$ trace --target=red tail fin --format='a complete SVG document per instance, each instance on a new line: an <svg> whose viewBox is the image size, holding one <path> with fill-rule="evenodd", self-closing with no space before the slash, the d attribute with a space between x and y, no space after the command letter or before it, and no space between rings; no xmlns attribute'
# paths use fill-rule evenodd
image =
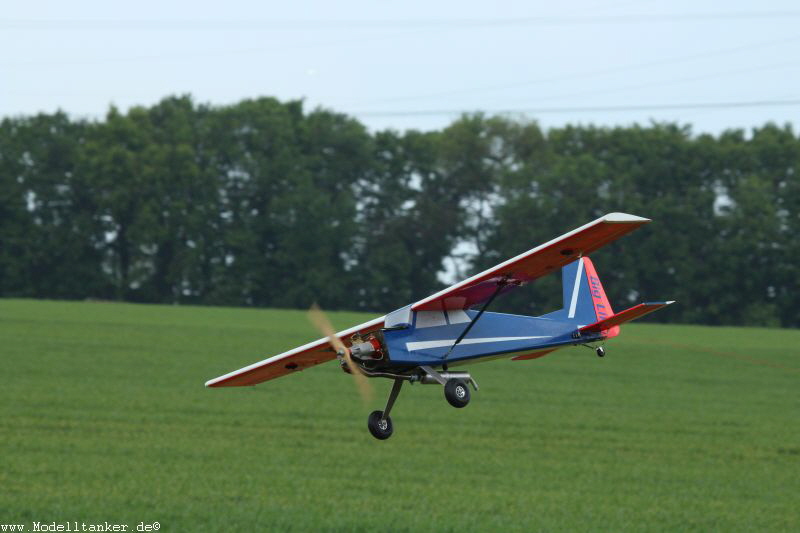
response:
<svg viewBox="0 0 800 533"><path fill-rule="evenodd" d="M598 324L614 315L613 310L592 262L588 257L583 257L584 266L590 289L591 298ZM619 327L615 326L601 329L608 329L605 335L607 339L619 335ZM586 325L581 331L587 327L591 327Z"/></svg>

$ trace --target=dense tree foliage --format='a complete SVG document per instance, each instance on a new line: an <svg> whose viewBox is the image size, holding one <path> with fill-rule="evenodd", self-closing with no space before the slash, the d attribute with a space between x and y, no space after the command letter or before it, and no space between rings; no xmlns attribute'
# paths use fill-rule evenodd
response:
<svg viewBox="0 0 800 533"><path fill-rule="evenodd" d="M800 140L789 127L765 126L751 132L729 131L719 136L693 135L689 129L666 123L623 128L569 127L542 131L535 123L480 115L464 116L440 132L369 132L354 118L324 110L305 112L301 103L262 98L222 107L195 104L189 97L172 97L149 108L136 107L124 114L112 107L104 121L74 120L62 113L3 119L0 123L0 295L287 307L305 307L315 300L325 307L387 311L439 290L444 269L460 277L489 266L613 210L648 216L657 221L594 256L610 297L619 307L647 299L676 299L680 303L656 318L690 323L800 326L800 180ZM560 305L559 279L551 276L502 299L506 311L542 312Z"/></svg>

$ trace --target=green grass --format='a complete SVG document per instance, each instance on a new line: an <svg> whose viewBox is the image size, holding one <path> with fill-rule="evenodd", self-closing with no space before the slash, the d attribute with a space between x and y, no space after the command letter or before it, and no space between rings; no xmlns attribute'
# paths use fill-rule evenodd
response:
<svg viewBox="0 0 800 533"><path fill-rule="evenodd" d="M252 388L204 389L204 381L316 337L302 312L116 304L0 300L0 358L3 374L0 390L0 523L65 522L160 522L162 531L759 531L800 531L800 335L799 331L633 324L607 344L608 356L600 360L585 348L571 348L534 361L497 361L469 367L481 387L466 409L455 410L445 402L441 387L416 385L403 390L394 411L395 435L386 442L375 441L366 430L366 414L382 405L391 382L374 379L378 393L373 405L363 406L349 377L331 363ZM342 328L372 317L340 312L331 317Z"/></svg>

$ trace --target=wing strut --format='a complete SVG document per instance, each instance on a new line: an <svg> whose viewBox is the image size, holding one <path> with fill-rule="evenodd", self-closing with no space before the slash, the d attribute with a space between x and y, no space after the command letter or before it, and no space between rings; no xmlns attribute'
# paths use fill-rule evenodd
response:
<svg viewBox="0 0 800 533"><path fill-rule="evenodd" d="M473 320L471 320L464 330L459 336L454 343L443 357L443 370L447 371L447 364L446 362L447 358L453 350L463 339L477 322L488 307L505 286L509 283L506 278L504 278L497 282L497 288L481 308Z"/></svg>

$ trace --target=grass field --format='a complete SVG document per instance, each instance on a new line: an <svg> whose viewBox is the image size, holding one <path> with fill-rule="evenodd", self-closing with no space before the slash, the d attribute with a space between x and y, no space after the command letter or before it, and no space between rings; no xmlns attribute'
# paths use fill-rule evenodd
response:
<svg viewBox="0 0 800 533"><path fill-rule="evenodd" d="M395 435L386 442L375 441L366 430L366 414L382 405L391 382L375 379L378 394L372 406L363 406L349 378L332 363L252 388L204 389L203 381L315 338L303 312L116 304L0 300L1 403L0 524L65 522L160 523L162 531L800 531L800 331L633 324L607 344L608 356L600 360L586 348L571 348L534 361L500 361L469 367L481 387L467 408L456 411L445 402L440 386L405 387L394 411ZM342 329L371 317L336 312L331 319Z"/></svg>

